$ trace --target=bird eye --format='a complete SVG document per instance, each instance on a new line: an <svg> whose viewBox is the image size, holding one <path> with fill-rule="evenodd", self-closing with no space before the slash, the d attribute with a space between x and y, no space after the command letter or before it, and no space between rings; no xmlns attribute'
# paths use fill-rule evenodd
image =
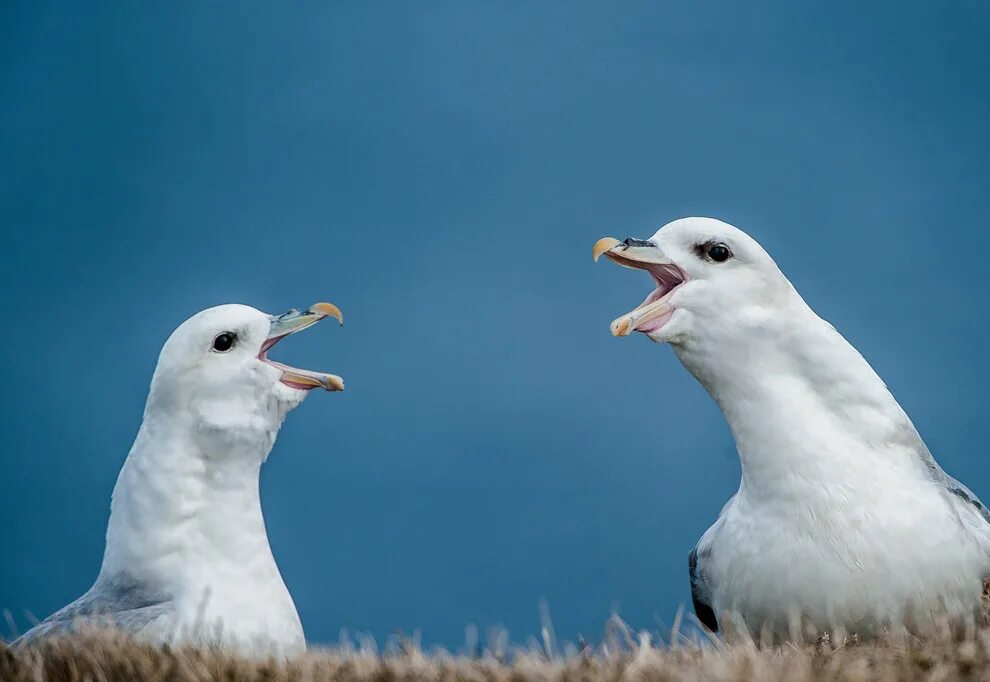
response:
<svg viewBox="0 0 990 682"><path fill-rule="evenodd" d="M729 259L732 255L732 254L728 247L723 243L715 243L707 246L706 253L713 261L721 263Z"/></svg>
<svg viewBox="0 0 990 682"><path fill-rule="evenodd" d="M214 351L221 352L227 352L232 348L236 339L236 334L232 332L224 332L215 337L212 347Z"/></svg>

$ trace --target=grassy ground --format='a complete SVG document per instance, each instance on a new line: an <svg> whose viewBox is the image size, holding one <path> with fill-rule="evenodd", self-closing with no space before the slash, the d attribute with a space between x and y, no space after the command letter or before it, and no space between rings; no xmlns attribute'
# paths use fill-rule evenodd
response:
<svg viewBox="0 0 990 682"><path fill-rule="evenodd" d="M837 646L825 639L805 646L760 647L746 640L733 643L685 642L663 647L651 646L644 635L637 640L630 631L595 649L567 647L564 652L547 654L544 646L509 652L485 651L476 656L459 656L440 651L425 653L413 647L399 645L381 654L370 644L313 650L291 661L251 661L207 649L155 647L136 643L121 635L109 632L82 634L45 642L28 649L12 649L0 643L0 681L9 682L48 680L316 680L384 682L407 680L494 682L625 680L917 680L990 679L990 629L961 638L944 637L937 641L904 640L870 644L843 643Z"/></svg>

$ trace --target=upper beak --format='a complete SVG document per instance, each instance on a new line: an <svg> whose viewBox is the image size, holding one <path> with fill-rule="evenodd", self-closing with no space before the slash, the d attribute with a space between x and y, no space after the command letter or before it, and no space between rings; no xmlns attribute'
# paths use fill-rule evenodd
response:
<svg viewBox="0 0 990 682"><path fill-rule="evenodd" d="M604 237L596 242L593 248L593 257L596 262L603 254L611 260L625 267L649 270L649 265L671 265L670 261L664 257L660 249L652 241L630 238L620 241L612 237Z"/></svg>
<svg viewBox="0 0 990 682"><path fill-rule="evenodd" d="M649 330L652 324L662 323L674 310L666 296L678 285L683 282L686 276L676 265L666 258L660 248L652 241L630 238L620 241L612 237L606 237L597 241L593 247L593 257L596 262L603 254L612 261L622 266L634 269L645 270L652 275L657 284L657 289L639 306L632 311L614 320L610 326L613 336L626 336L637 330Z"/></svg>
<svg viewBox="0 0 990 682"><path fill-rule="evenodd" d="M280 382L293 387L305 390L321 387L329 391L342 391L344 387L343 379L337 375L296 368L268 359L266 354L277 342L289 335L307 328L328 317L333 317L343 324L343 314L337 306L326 302L315 304L305 311L294 309L277 316L271 316L271 324L268 336L259 353L259 359L283 371Z"/></svg>

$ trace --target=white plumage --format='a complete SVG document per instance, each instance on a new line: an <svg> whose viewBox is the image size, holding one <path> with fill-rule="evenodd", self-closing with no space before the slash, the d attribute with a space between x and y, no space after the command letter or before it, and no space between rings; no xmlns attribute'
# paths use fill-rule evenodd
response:
<svg viewBox="0 0 990 682"><path fill-rule="evenodd" d="M290 655L306 648L301 622L270 549L259 497L259 473L287 413L301 402L310 388L343 389L340 377L287 367L266 358L268 350L280 339L329 315L341 319L339 310L329 304L319 304L304 312L294 311L275 317L243 305L225 305L202 311L177 328L162 349L152 381L141 427L120 473L113 494L103 563L97 580L87 593L24 635L25 640L62 632L74 625L112 625L150 641L215 645L253 655Z"/></svg>
<svg viewBox="0 0 990 682"><path fill-rule="evenodd" d="M670 343L680 361L710 393L725 416L737 446L743 472L739 489L690 555L692 590L698 617L713 630L726 616L758 633L765 629L779 637L788 637L796 624L829 631L839 628L868 635L889 627L925 632L941 621L970 622L980 607L982 582L990 570L990 525L986 509L969 490L944 473L935 462L913 424L865 359L830 325L812 311L758 243L739 230L715 219L687 218L665 225L649 241L602 239L594 249L622 265L649 271L658 288L640 307L612 323L616 336L642 330L654 341Z"/></svg>

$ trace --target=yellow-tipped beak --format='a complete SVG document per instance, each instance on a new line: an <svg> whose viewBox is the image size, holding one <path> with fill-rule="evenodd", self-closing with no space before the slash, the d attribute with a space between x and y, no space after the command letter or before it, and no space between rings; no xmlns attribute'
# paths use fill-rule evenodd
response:
<svg viewBox="0 0 990 682"><path fill-rule="evenodd" d="M643 304L632 311L614 320L609 327L614 337L620 337L629 336L634 330L671 312L673 308L669 303L663 300L659 300L648 304Z"/></svg>
<svg viewBox="0 0 990 682"><path fill-rule="evenodd" d="M337 375L296 368L272 360L267 357L268 351L283 338L309 327L330 316L343 325L343 315L340 309L332 303L320 302L303 311L293 309L281 315L271 317L271 324L268 337L261 349L259 359L282 371L281 382L297 389L306 390L319 387L331 391L344 391L344 380Z"/></svg>
<svg viewBox="0 0 990 682"><path fill-rule="evenodd" d="M281 378L282 383L299 388L323 388L328 391L344 391L344 381L340 376L331 374L316 373L292 368L287 368L283 370Z"/></svg>
<svg viewBox="0 0 990 682"><path fill-rule="evenodd" d="M593 247L593 256L596 262L602 254L622 267L648 271L657 283L657 290L652 294L637 308L613 321L610 328L613 335L619 337L629 336L633 331L654 330L662 326L674 311L666 295L686 279L678 267L666 258L656 244L651 241L629 238L623 242L611 237L604 237L596 242Z"/></svg>
<svg viewBox="0 0 990 682"><path fill-rule="evenodd" d="M632 322L627 315L615 320L611 323L610 328L612 335L617 337L622 336L628 336L632 330Z"/></svg>
<svg viewBox="0 0 990 682"><path fill-rule="evenodd" d="M343 325L343 316L342 312L338 307L331 303L321 302L310 307L308 312L318 314L337 319L340 325Z"/></svg>
<svg viewBox="0 0 990 682"><path fill-rule="evenodd" d="M593 258L596 263L602 254L623 243L612 237L605 237L598 240L593 247Z"/></svg>
<svg viewBox="0 0 990 682"><path fill-rule="evenodd" d="M278 316L273 316L269 338L280 337L303 330L328 317L334 317L342 326L343 322L343 315L340 309L332 303L322 302L314 305L305 311L293 310Z"/></svg>

